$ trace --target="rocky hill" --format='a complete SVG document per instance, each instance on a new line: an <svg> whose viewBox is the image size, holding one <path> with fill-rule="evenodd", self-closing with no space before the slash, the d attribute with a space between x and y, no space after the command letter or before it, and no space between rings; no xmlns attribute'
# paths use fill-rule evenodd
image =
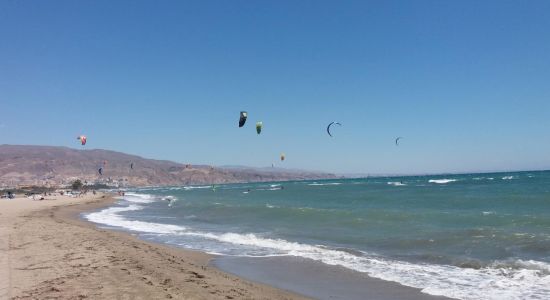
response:
<svg viewBox="0 0 550 300"><path fill-rule="evenodd" d="M269 170L269 168L258 169L242 167L238 168L222 168L200 165L187 165L169 161L148 159L133 155L112 151L95 149L91 150L79 150L63 147L15 145L0 145L0 187L11 187L25 185L56 186L68 184L76 179L81 179L89 184L94 183L108 184L115 186L125 186L178 185L275 181L336 178L335 174L279 169ZM102 168L102 175L97 171Z"/></svg>

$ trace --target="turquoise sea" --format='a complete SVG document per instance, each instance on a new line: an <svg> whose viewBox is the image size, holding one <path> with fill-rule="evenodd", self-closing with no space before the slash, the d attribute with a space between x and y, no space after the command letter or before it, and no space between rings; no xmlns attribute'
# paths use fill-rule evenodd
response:
<svg viewBox="0 0 550 300"><path fill-rule="evenodd" d="M424 293L463 299L550 299L550 171L418 176L290 182L147 188L130 190L111 207L83 215L101 226L134 232L144 239L216 254L238 256L297 256L366 273L370 276L422 289Z"/></svg>

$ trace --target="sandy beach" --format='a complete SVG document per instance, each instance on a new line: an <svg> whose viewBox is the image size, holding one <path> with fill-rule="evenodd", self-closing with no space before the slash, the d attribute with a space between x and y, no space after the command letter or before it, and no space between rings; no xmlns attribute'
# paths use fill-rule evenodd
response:
<svg viewBox="0 0 550 300"><path fill-rule="evenodd" d="M298 295L257 283L253 283L223 272L209 265L211 256L203 253L176 249L139 240L128 234L100 229L78 218L80 212L105 206L115 201L108 196L93 195L77 198L64 196L48 197L40 202L25 198L5 199L0 200L0 270L0 299L206 299L306 299Z"/></svg>

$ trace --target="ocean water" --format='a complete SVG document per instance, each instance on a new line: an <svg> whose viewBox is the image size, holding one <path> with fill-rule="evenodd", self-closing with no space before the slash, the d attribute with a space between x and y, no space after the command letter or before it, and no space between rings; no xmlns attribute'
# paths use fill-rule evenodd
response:
<svg viewBox="0 0 550 300"><path fill-rule="evenodd" d="M550 171L529 172L400 177L246 184L234 184L210 186L188 186L131 190L113 206L99 211L85 214L85 218L102 226L134 232L144 239L217 254L239 256L297 256L366 273L370 276L421 289L425 293L463 299L550 299Z"/></svg>

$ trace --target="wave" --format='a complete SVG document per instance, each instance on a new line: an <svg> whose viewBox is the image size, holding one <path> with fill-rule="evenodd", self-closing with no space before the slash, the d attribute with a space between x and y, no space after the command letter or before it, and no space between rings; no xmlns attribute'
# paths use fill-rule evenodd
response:
<svg viewBox="0 0 550 300"><path fill-rule="evenodd" d="M334 183L318 183L314 182L314 183L307 184L310 186L323 186L336 185L340 185L343 183L332 182Z"/></svg>
<svg viewBox="0 0 550 300"><path fill-rule="evenodd" d="M387 182L388 185L399 186L405 186L407 185L401 182Z"/></svg>
<svg viewBox="0 0 550 300"><path fill-rule="evenodd" d="M514 176L506 176L502 177L502 180L511 180L517 178Z"/></svg>
<svg viewBox="0 0 550 300"><path fill-rule="evenodd" d="M176 234L186 229L185 227L176 225L129 220L120 215L121 212L142 210L145 207L133 204L126 207L113 207L85 215L86 219L94 223L117 227L129 230L147 233L168 234Z"/></svg>
<svg viewBox="0 0 550 300"><path fill-rule="evenodd" d="M487 180L491 181L495 179L492 177L475 177L471 179L477 181L483 180Z"/></svg>
<svg viewBox="0 0 550 300"><path fill-rule="evenodd" d="M255 191L274 191L283 190L283 187L281 186L276 186L274 187L267 188L261 189L255 189Z"/></svg>
<svg viewBox="0 0 550 300"><path fill-rule="evenodd" d="M395 282L408 286L421 289L424 293L462 299L550 299L550 264L544 262L516 260L496 261L484 267L476 268L467 268L450 265L420 264L396 260L363 252L355 249L349 250L337 249L319 245L312 245L279 239L264 237L251 233L216 233L193 230L177 225L128 220L120 213L141 210L145 207L135 204L124 207L113 207L85 215L86 219L92 222L148 234L168 234L173 236L188 237L217 243L218 246L202 250L222 254L235 250L242 256L264 256L285 255L302 257L322 262L329 265L336 265L364 273L372 277ZM189 247L188 242L179 245Z"/></svg>
<svg viewBox="0 0 550 300"><path fill-rule="evenodd" d="M186 190L201 189L208 189L213 187L210 185L206 185L208 186L185 186L182 188Z"/></svg>
<svg viewBox="0 0 550 300"><path fill-rule="evenodd" d="M432 179L428 181L430 183L443 184L452 183L450 182L455 182L458 180L456 179Z"/></svg>
<svg viewBox="0 0 550 300"><path fill-rule="evenodd" d="M122 198L118 198L125 200L129 202L138 203L150 203L154 202L155 198L155 196L148 194L141 194L129 192L127 192Z"/></svg>

